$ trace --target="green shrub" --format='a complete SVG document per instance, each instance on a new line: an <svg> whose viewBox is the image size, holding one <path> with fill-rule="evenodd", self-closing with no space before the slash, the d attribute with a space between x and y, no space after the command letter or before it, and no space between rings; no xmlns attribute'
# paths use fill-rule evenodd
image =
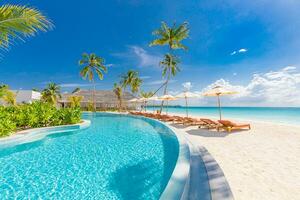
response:
<svg viewBox="0 0 300 200"><path fill-rule="evenodd" d="M0 106L0 136L6 136L18 129L36 128L38 127L55 126L61 125L74 124L80 122L81 117L81 113L80 108L64 108L58 109L54 106L48 103L40 102L39 101L31 104L27 104L16 106L12 106L6 107Z"/></svg>
<svg viewBox="0 0 300 200"><path fill-rule="evenodd" d="M11 134L12 132L16 130L16 124L13 119L13 114L9 111L5 111L7 110L3 107L0 107L0 137L7 136Z"/></svg>

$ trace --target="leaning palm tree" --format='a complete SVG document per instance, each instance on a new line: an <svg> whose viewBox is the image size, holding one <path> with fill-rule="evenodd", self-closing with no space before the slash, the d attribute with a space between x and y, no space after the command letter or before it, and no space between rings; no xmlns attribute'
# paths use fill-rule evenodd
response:
<svg viewBox="0 0 300 200"><path fill-rule="evenodd" d="M98 56L94 53L88 54L83 52L81 60L79 60L79 65L84 67L80 70L80 74L85 80L88 76L89 81L93 83L93 101L94 111L96 111L96 104L95 97L96 89L94 77L94 73L96 73L97 74L99 79L102 80L103 80L103 72L105 73L107 72L107 68L104 64L104 59Z"/></svg>
<svg viewBox="0 0 300 200"><path fill-rule="evenodd" d="M52 103L50 104L56 105L58 99L61 98L60 87L60 86L54 83L49 83L46 88L42 91L41 95L42 95L41 99L45 102Z"/></svg>
<svg viewBox="0 0 300 200"><path fill-rule="evenodd" d="M186 46L181 43L181 41L187 38L189 34L188 22L185 22L177 27L175 23L174 22L173 26L168 26L165 22L161 22L161 27L153 32L153 35L157 36L158 38L154 40L150 43L150 46L155 46L159 45L161 46L168 45L170 50L177 49L182 49L186 50L187 48Z"/></svg>
<svg viewBox="0 0 300 200"><path fill-rule="evenodd" d="M180 62L179 58L176 56L168 53L168 54L165 55L163 60L160 62L160 66L162 66L162 71L163 69L162 76L166 79L164 83L164 95L168 94L167 93L168 84L172 75L174 77L180 70L180 69L178 65ZM162 111L162 107L163 107L164 102L163 100L161 106L160 111Z"/></svg>
<svg viewBox="0 0 300 200"><path fill-rule="evenodd" d="M119 102L119 107L118 105L119 109L119 112L121 112L122 108L122 100L123 90L122 86L116 83L114 85L113 93L114 92L117 97L117 98Z"/></svg>
<svg viewBox="0 0 300 200"><path fill-rule="evenodd" d="M30 36L34 36L38 31L42 31L46 32L48 29L52 28L52 24L39 10L25 6L15 5L2 5L0 8L0 48L7 49L14 40L13 39L15 38L23 40L25 38Z"/></svg>

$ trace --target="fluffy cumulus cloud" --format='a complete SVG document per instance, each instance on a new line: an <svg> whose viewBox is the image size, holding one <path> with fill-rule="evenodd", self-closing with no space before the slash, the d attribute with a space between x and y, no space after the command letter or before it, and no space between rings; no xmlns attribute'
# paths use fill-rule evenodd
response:
<svg viewBox="0 0 300 200"><path fill-rule="evenodd" d="M206 91L217 85L219 85L230 90L237 91L239 94L228 97L226 104L230 105L269 106L300 106L300 71L296 67L292 66L288 66L278 71L273 71L263 74L254 74L252 80L246 85L234 85L227 81L223 79L218 80L212 84L206 87L202 92Z"/></svg>

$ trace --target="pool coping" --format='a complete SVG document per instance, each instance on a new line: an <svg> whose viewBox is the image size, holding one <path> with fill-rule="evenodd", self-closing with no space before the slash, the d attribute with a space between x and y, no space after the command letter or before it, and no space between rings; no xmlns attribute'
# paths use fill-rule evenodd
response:
<svg viewBox="0 0 300 200"><path fill-rule="evenodd" d="M31 142L39 140L49 135L56 133L62 133L80 130L85 129L89 127L91 123L89 120L81 120L81 122L80 123L67 125L55 126L36 128L35 128L19 131L12 135L7 137L1 138L0 139L0 148L4 148L17 145Z"/></svg>
<svg viewBox="0 0 300 200"><path fill-rule="evenodd" d="M210 191L211 200L233 200L234 198L229 184L221 168L217 162L204 146L195 143L185 136L186 132L184 130L180 130L175 128L171 126L167 123L164 124L167 124L170 129L178 135L182 135L190 146L190 148L195 148L202 160L206 170Z"/></svg>

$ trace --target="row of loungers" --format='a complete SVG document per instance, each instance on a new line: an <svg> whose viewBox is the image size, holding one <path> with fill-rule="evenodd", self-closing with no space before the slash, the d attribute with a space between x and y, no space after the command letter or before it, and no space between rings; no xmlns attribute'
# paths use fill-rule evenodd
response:
<svg viewBox="0 0 300 200"><path fill-rule="evenodd" d="M151 118L157 119L164 122L171 122L175 124L180 124L188 126L198 126L199 128L216 129L217 131L224 130L231 132L232 130L245 129L249 129L250 131L251 127L250 124L238 124L228 120L218 120L217 122L210 119L206 119L204 118L198 119L187 117L173 116L158 114L147 113L139 112L130 112L130 114L137 115L139 115Z"/></svg>

